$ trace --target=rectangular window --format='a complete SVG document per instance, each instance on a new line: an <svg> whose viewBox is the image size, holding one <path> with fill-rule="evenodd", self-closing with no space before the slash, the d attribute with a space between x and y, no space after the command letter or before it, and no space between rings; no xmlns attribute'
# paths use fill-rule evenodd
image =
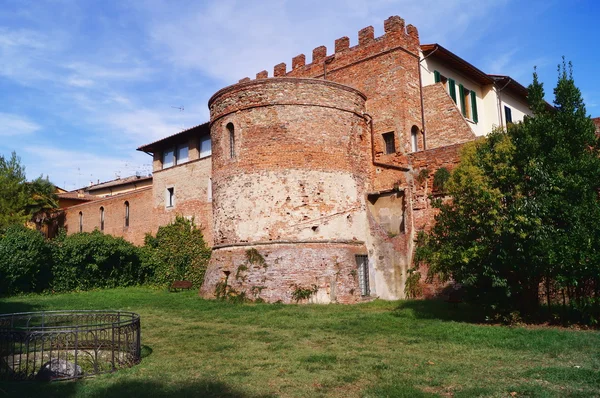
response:
<svg viewBox="0 0 600 398"><path fill-rule="evenodd" d="M174 207L175 204L174 187L170 187L166 189L166 195L165 199L166 205L167 208Z"/></svg>
<svg viewBox="0 0 600 398"><path fill-rule="evenodd" d="M505 119L507 126L509 123L513 123L512 118L512 110L508 106L504 106L505 114Z"/></svg>
<svg viewBox="0 0 600 398"><path fill-rule="evenodd" d="M358 269L358 273L359 285L361 292L361 296L369 296L370 294L369 280L368 259L368 255L356 255L355 257Z"/></svg>
<svg viewBox="0 0 600 398"><path fill-rule="evenodd" d="M212 148L211 139L210 137L205 137L200 139L200 158L211 156L212 152Z"/></svg>
<svg viewBox="0 0 600 398"><path fill-rule="evenodd" d="M188 144L183 144L185 145L181 145L177 146L176 159L176 164L181 164L187 162L189 159L188 152Z"/></svg>
<svg viewBox="0 0 600 398"><path fill-rule="evenodd" d="M163 169L171 167L174 165L174 151L171 147L171 149L167 149L163 151L162 167Z"/></svg>
<svg viewBox="0 0 600 398"><path fill-rule="evenodd" d="M385 133L382 135L385 143L385 153L388 154L392 154L396 152L395 149L395 143L394 132L388 132L390 133Z"/></svg>

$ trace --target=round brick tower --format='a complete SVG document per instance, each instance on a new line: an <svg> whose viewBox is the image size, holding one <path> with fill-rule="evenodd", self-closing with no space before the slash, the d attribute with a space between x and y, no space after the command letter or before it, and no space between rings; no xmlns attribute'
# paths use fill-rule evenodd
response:
<svg viewBox="0 0 600 398"><path fill-rule="evenodd" d="M370 147L367 126L363 117L366 96L353 88L324 80L292 78L268 78L232 85L217 92L209 101L211 117L214 248L201 293L206 298L225 293L273 302L294 302L302 292L310 291L311 302L354 302L361 298L356 257L367 254L365 243L368 226L365 204Z"/></svg>

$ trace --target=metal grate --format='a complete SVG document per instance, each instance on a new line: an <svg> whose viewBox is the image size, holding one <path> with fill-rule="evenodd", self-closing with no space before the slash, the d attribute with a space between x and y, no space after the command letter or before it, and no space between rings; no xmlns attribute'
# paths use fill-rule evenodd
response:
<svg viewBox="0 0 600 398"><path fill-rule="evenodd" d="M361 296L370 296L369 282L368 255L357 255L355 256L358 269L359 284L361 291Z"/></svg>
<svg viewBox="0 0 600 398"><path fill-rule="evenodd" d="M141 356L141 341L140 318L138 314L127 312L103 311L51 311L45 312L16 313L0 315L0 379L21 380L57 380L77 378L103 373L112 372L120 368L129 367L139 363Z"/></svg>

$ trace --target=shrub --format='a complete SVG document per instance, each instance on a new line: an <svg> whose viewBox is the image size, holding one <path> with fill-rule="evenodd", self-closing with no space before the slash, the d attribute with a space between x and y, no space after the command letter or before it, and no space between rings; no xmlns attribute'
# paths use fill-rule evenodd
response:
<svg viewBox="0 0 600 398"><path fill-rule="evenodd" d="M193 222L181 216L177 216L175 220L170 224L159 228L155 237L150 234L146 235L143 251L143 262L146 268L153 270L153 282L159 285L167 285L176 280L190 280L197 288L202 284L207 265L210 258L211 250L206 245L202 233Z"/></svg>
<svg viewBox="0 0 600 398"><path fill-rule="evenodd" d="M25 227L21 225L15 225L7 228L5 232L0 238L0 294L4 295L17 293L39 291L47 287L50 277L50 271L52 260L51 252L44 238L40 232Z"/></svg>
<svg viewBox="0 0 600 398"><path fill-rule="evenodd" d="M121 238L106 235L99 231L88 233L78 233L67 236L61 235L53 243L54 266L53 271L52 289L56 291L85 290L96 288L108 288L122 286L129 286L143 283L147 278L148 270L143 267L140 260L140 249Z"/></svg>

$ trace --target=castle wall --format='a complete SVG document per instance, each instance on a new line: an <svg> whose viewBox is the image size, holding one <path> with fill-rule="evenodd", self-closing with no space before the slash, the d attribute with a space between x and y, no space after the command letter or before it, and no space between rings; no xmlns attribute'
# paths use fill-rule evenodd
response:
<svg viewBox="0 0 600 398"><path fill-rule="evenodd" d="M204 297L213 297L217 283L228 275L236 274L245 261L248 251L254 249L264 258L270 272L264 275L263 268L248 269L247 282L228 280L231 288L250 295L259 282L266 286L259 297L271 301L291 302L291 280L304 289L316 285L321 302L352 302L360 299L357 281L348 282L349 278L331 279L340 269L347 273L356 268L355 253L366 254L365 242L367 231L365 198L368 184L367 176L369 147L363 114L365 98L361 93L351 88L323 80L277 78L237 84L220 91L210 100L213 150L213 207L214 243L213 254L201 293ZM234 139L230 140L232 125Z"/></svg>
<svg viewBox="0 0 600 398"><path fill-rule="evenodd" d="M133 191L65 208L65 222L64 226L68 235L79 232L80 213L82 214L83 232L90 232L101 229L101 221L100 208L104 207L104 233L123 238L137 245L143 245L146 232L155 232L157 226L156 221L152 216L152 187L147 187ZM129 202L129 226L125 226L125 202Z"/></svg>

